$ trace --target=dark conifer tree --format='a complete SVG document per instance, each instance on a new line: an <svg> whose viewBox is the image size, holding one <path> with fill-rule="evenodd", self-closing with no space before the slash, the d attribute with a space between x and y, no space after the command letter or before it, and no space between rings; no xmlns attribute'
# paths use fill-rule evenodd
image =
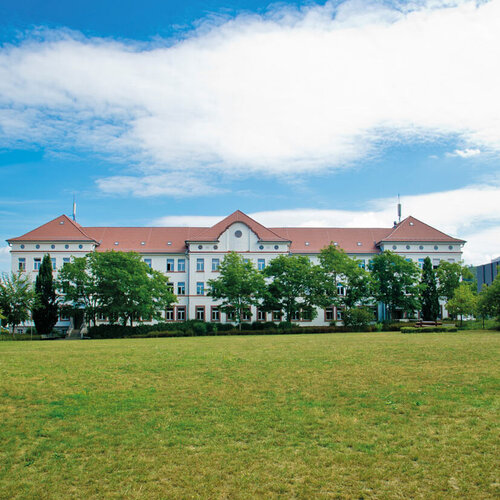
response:
<svg viewBox="0 0 500 500"><path fill-rule="evenodd" d="M52 272L52 262L49 254L46 254L42 261L35 284L35 295L36 293L35 305L32 312L32 317L38 334L42 335L51 333L58 319L58 306Z"/></svg>
<svg viewBox="0 0 500 500"><path fill-rule="evenodd" d="M438 292L436 274L432 266L431 258L426 257L423 264L421 283L421 289L422 319L425 321L436 321L439 314L439 296Z"/></svg>

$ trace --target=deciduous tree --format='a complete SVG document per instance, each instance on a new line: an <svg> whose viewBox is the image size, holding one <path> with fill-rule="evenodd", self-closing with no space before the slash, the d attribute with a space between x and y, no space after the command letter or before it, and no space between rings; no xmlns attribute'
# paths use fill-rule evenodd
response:
<svg viewBox="0 0 500 500"><path fill-rule="evenodd" d="M315 306L324 307L331 304L329 294L325 294L324 273L320 267L313 265L307 257L298 255L280 255L271 261L263 271L265 276L270 279L264 297L264 305L267 310L279 310L285 313L286 321L290 322L294 314L302 310L312 320L317 314Z"/></svg>
<svg viewBox="0 0 500 500"><path fill-rule="evenodd" d="M326 275L324 286L325 294L330 295L330 304L348 309L357 306L366 304L371 301L370 276L368 272L362 267L361 262L357 259L349 257L343 250L332 244L331 244L321 250L319 257L321 268ZM345 295L339 295L337 291L339 284L345 288Z"/></svg>
<svg viewBox="0 0 500 500"><path fill-rule="evenodd" d="M88 255L90 270L95 282L98 310L112 321L121 320L125 326L129 321L132 326L134 321L140 318L155 319L160 319L163 311L177 300L168 285L168 278L160 272L152 269L143 261L138 253L109 251L105 252L95 252Z"/></svg>
<svg viewBox="0 0 500 500"><path fill-rule="evenodd" d="M418 299L419 295L419 288L418 279L420 274L420 270L417 265L390 251L386 251L375 256L370 265L372 273L373 294L376 299L383 302L391 318L394 317L396 310L409 313L418 310L420 306Z"/></svg>
<svg viewBox="0 0 500 500"><path fill-rule="evenodd" d="M452 298L447 302L447 309L450 314L454 316L460 315L461 323L462 324L464 315L470 315L474 314L476 308L477 296L473 292L468 284L462 282L455 290Z"/></svg>
<svg viewBox="0 0 500 500"><path fill-rule="evenodd" d="M235 252L229 252L219 266L219 274L218 278L207 281L210 289L208 293L213 299L222 301L220 308L223 312L230 313L234 313L238 326L241 330L242 315L253 305L257 305L262 295L265 288L265 280L262 274L253 266L251 262L245 262L243 257Z"/></svg>
<svg viewBox="0 0 500 500"><path fill-rule="evenodd" d="M13 273L9 275L5 274L0 278L0 308L6 320L6 324L12 327L12 334L14 334L17 326L23 322L29 319L29 313L33 305L35 295L33 286L29 278L21 273Z"/></svg>

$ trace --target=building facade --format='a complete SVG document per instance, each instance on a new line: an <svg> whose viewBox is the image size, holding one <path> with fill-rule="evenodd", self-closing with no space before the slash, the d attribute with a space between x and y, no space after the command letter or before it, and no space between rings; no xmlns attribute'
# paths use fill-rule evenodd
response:
<svg viewBox="0 0 500 500"><path fill-rule="evenodd" d="M167 275L179 302L165 312L165 321L181 321L192 319L225 323L230 319L218 308L219 304L207 296L207 282L217 277L219 265L229 251L236 251L254 263L255 267L262 269L277 255L297 254L307 256L316 264L322 248L332 243L360 262L360 266L367 268L371 258L385 250L390 250L422 266L426 256L430 257L435 267L443 260L454 262L461 261L464 240L453 238L411 216L389 228L327 228L291 227L267 228L240 211L236 211L210 228L194 227L83 227L64 214L24 235L7 240L11 248L12 271L27 273L34 281L44 255L48 253L52 260L54 273L73 257L83 256L88 253L113 250L138 252L149 266ZM297 317L293 320L311 325L327 325L332 321L341 320L341 312L332 307L319 312L315 320L307 321ZM253 307L246 321L280 321L279 312L265 312ZM69 318L62 318L57 326L62 329L69 326Z"/></svg>

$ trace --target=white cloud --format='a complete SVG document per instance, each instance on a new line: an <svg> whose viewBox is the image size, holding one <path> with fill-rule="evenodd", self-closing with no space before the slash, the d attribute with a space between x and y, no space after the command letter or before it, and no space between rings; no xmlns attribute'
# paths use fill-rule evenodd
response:
<svg viewBox="0 0 500 500"><path fill-rule="evenodd" d="M476 265L488 262L500 254L500 183L489 185L475 185L460 189L428 194L402 197L403 218L410 215L452 236L467 240L463 256L467 263ZM396 218L397 199L372 199L362 210L341 210L299 209L254 212L247 214L264 225L271 227L293 226L298 227L390 227ZM170 216L156 219L152 224L163 226L185 225L200 226L211 226L229 214L223 214L219 217L179 216Z"/></svg>
<svg viewBox="0 0 500 500"><path fill-rule="evenodd" d="M211 25L207 22L181 42L149 45L97 39L66 32L44 32L18 46L0 47L0 145L36 142L58 151L74 146L139 166L138 177L184 169L192 176L202 171L244 176L258 172L271 175L286 175L348 167L349 163L386 146L391 141L424 141L451 135L464 144L463 152L500 152L500 66L491 62L500 60L500 0L479 3L474 0L412 2L404 8L392 8L367 0L299 9L279 8L266 15L244 15ZM117 180L102 179L98 186L108 191L118 184L137 196L170 193L146 182L146 190L135 189L122 175ZM174 191L183 192L181 184Z"/></svg>
<svg viewBox="0 0 500 500"><path fill-rule="evenodd" d="M481 150L476 148L468 148L463 150L457 149L450 153L446 153L446 156L453 157L458 156L462 158L468 158L480 155L481 154Z"/></svg>
<svg viewBox="0 0 500 500"><path fill-rule="evenodd" d="M169 172L171 173L148 175L140 178L132 176L115 176L99 179L97 182L99 188L105 193L121 195L130 194L134 196L141 197L155 196L160 195L176 197L183 196L197 196L202 195L223 193L222 189L215 186L211 186L206 180L189 176L179 172Z"/></svg>

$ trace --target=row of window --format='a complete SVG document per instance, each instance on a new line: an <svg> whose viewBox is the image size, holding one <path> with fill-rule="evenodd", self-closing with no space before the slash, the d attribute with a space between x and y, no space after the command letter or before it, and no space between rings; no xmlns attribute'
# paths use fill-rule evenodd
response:
<svg viewBox="0 0 500 500"><path fill-rule="evenodd" d="M186 318L186 306L179 306L165 309L165 321L184 321ZM284 317L282 311L273 311L270 313L257 309L256 320L264 322L268 320L268 315L270 315L271 321L276 322L282 321ZM292 317L292 321L311 321L311 317L309 311L297 311ZM212 306L210 313L210 322L221 322L221 310L216 306ZM195 319L201 321L206 321L205 306L195 306ZM248 322L252 320L252 314L250 308L242 313L242 321ZM325 308L325 319L330 321L333 320L334 308ZM235 321L235 313L226 313L226 319L228 322ZM337 319L342 320L341 312L337 310Z"/></svg>
<svg viewBox="0 0 500 500"><path fill-rule="evenodd" d="M177 259L177 268L176 270L175 261L176 259L170 258L166 260L166 272L186 272L186 259ZM201 272L205 271L205 258L196 258L196 271ZM211 270L214 272L218 272L220 265L220 258L211 258ZM259 270L263 270L266 264L264 259L258 259L257 266ZM152 258L144 258L144 261L151 269L152 265ZM249 259L245 259L245 263L249 261Z"/></svg>
<svg viewBox="0 0 500 500"><path fill-rule="evenodd" d="M423 245L419 245L418 248L420 251L424 250L424 246ZM397 250L398 246L396 245L392 245L392 250ZM411 245L406 245L405 248L406 250L410 250L411 249ZM448 248L448 250L453 250L454 248L454 246L453 245L449 245ZM433 249L435 250L435 251L439 249L438 245L434 245Z"/></svg>
<svg viewBox="0 0 500 500"><path fill-rule="evenodd" d="M18 258L18 271L25 272L26 270L26 258ZM33 270L37 271L40 269L42 258L34 258L33 263ZM51 258L52 266L53 270L57 270L57 265L56 258ZM64 257L63 260L63 265L70 262L70 258L68 257Z"/></svg>

